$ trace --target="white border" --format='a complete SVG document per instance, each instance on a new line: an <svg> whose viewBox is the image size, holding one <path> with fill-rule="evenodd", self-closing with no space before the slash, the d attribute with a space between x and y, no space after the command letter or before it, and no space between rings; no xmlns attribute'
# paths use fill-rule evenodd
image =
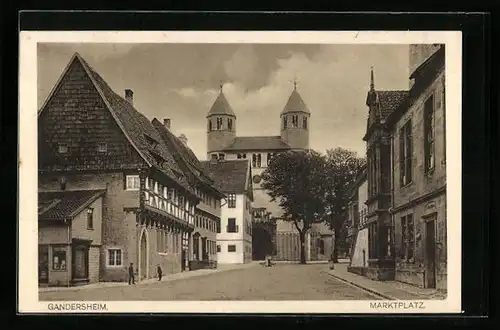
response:
<svg viewBox="0 0 500 330"><path fill-rule="evenodd" d="M236 32L232 31L214 32L177 31L173 32L154 31L150 32L64 31L28 31L20 31L19 112L19 195L19 246L19 281L18 288L20 313L35 313L54 312L50 303L38 301L37 272L37 156L36 148L37 142L37 42L76 43L252 43L349 44L383 44L446 43L446 83L447 185L447 208L448 272L448 295L446 300L423 301L423 308L399 308L389 305L384 308L370 308L370 301L220 301L165 302L141 301L141 303L124 301L114 302L97 302L106 304L107 312L218 313L438 313L461 312L461 207L461 144L456 142L461 140L461 56L462 52L461 31L400 31L396 32L374 31L320 31L288 31ZM79 312L96 312L88 309Z"/></svg>

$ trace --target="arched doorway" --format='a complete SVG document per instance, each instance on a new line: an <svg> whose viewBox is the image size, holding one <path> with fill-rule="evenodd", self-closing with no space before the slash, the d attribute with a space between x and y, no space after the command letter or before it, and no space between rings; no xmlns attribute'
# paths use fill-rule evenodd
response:
<svg viewBox="0 0 500 330"><path fill-rule="evenodd" d="M265 228L259 227L254 227L252 234L252 260L264 260L267 254L273 254L273 245L271 236L269 232Z"/></svg>
<svg viewBox="0 0 500 330"><path fill-rule="evenodd" d="M140 245L140 251L139 258L140 256L139 265L139 278L142 279L147 278L148 261L147 246L147 240L145 231L143 230L141 234Z"/></svg>

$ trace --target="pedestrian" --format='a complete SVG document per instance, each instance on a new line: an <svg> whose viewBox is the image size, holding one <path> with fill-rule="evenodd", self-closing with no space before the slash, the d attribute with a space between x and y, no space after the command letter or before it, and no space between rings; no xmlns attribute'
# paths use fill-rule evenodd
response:
<svg viewBox="0 0 500 330"><path fill-rule="evenodd" d="M135 284L135 280L134 271L133 263L130 263L130 265L128 269L129 277L129 285L134 284Z"/></svg>
<svg viewBox="0 0 500 330"><path fill-rule="evenodd" d="M158 263L157 268L158 281L161 281L162 277L162 269Z"/></svg>

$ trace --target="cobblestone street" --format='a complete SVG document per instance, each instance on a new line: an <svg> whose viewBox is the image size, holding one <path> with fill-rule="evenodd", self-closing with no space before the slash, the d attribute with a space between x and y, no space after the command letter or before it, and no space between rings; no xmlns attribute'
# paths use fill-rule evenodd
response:
<svg viewBox="0 0 500 330"><path fill-rule="evenodd" d="M94 288L85 289L77 291L64 291L42 292L38 295L41 301L58 300L90 300L99 301L121 300L125 301L136 300L157 300L161 301L176 300L354 300L369 299L373 300L377 298L362 290L344 283L325 273L328 269L328 264L310 264L306 265L290 264L279 264L270 268L257 265L244 269L233 270L196 277L167 282L138 284L134 286L125 286Z"/></svg>

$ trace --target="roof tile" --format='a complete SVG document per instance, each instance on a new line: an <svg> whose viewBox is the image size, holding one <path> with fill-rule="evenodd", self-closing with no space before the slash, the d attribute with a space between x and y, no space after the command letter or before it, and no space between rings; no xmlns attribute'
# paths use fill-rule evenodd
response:
<svg viewBox="0 0 500 330"><path fill-rule="evenodd" d="M244 193L246 190L246 186L248 178L248 170L250 165L247 160L226 160L224 161L202 161L201 164L212 177L221 191L225 193Z"/></svg>
<svg viewBox="0 0 500 330"><path fill-rule="evenodd" d="M77 191L68 191L46 192L38 192L38 210L39 220L61 220L72 219L78 215L82 210L88 206L99 197L105 193L105 190L81 190Z"/></svg>

